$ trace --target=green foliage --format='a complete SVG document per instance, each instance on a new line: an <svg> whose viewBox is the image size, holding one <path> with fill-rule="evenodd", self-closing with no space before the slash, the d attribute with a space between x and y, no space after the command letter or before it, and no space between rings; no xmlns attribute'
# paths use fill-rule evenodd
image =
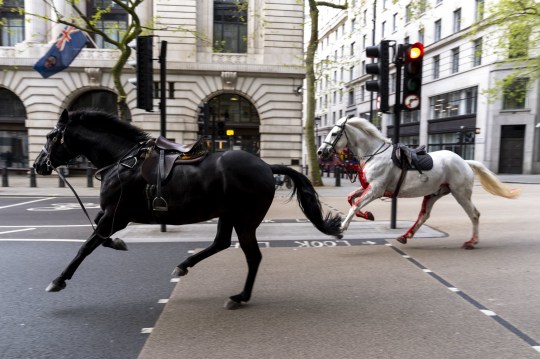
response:
<svg viewBox="0 0 540 359"><path fill-rule="evenodd" d="M501 96L507 98L511 97L520 98L524 94L514 91L509 91L516 79L520 78L535 79L540 78L540 58L537 53L540 43L540 2L533 0L498 0L482 12L478 23L472 27L470 34L476 36L481 31L487 29L487 33L495 33L490 29L496 29L499 36L492 41L484 41L484 46L488 45L490 49L505 64L511 63L515 70L509 75L495 82L493 86L482 93L491 101ZM529 86L535 81L528 81Z"/></svg>

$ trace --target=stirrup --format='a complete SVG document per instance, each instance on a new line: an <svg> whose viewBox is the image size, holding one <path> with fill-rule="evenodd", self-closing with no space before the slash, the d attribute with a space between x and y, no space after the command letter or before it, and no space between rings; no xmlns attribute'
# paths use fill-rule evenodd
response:
<svg viewBox="0 0 540 359"><path fill-rule="evenodd" d="M152 205L153 210L155 211L164 212L168 211L168 205L166 201L163 197L158 197L154 198Z"/></svg>

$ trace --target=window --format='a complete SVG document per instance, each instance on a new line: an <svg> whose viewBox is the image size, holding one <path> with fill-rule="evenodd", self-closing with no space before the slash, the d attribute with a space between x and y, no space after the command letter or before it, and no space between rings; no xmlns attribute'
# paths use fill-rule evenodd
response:
<svg viewBox="0 0 540 359"><path fill-rule="evenodd" d="M405 23L408 24L411 20L412 15L411 4L407 4L405 10Z"/></svg>
<svg viewBox="0 0 540 359"><path fill-rule="evenodd" d="M455 33L460 31L461 29L461 8L458 9L453 12L453 32Z"/></svg>
<svg viewBox="0 0 540 359"><path fill-rule="evenodd" d="M349 70L350 80L351 82L354 78L354 71L355 67L353 66L351 66Z"/></svg>
<svg viewBox="0 0 540 359"><path fill-rule="evenodd" d="M394 15L393 13L392 26L392 31L395 32L397 31L397 18L398 14L396 12Z"/></svg>
<svg viewBox="0 0 540 359"><path fill-rule="evenodd" d="M348 95L348 105L350 106L354 105L354 89L350 89L352 90L349 90Z"/></svg>
<svg viewBox="0 0 540 359"><path fill-rule="evenodd" d="M383 38L385 37L386 25L386 21L383 21L381 25L381 37Z"/></svg>
<svg viewBox="0 0 540 359"><path fill-rule="evenodd" d="M440 40L441 38L442 32L441 19L438 20L434 22L434 40L435 42Z"/></svg>
<svg viewBox="0 0 540 359"><path fill-rule="evenodd" d="M482 38L479 38L473 41L473 52L474 50L473 57L473 66L477 66L481 65L482 61L483 42Z"/></svg>
<svg viewBox="0 0 540 359"><path fill-rule="evenodd" d="M353 56L354 56L355 52L355 42L352 42L350 46L350 55Z"/></svg>
<svg viewBox="0 0 540 359"><path fill-rule="evenodd" d="M247 6L248 2L243 0L216 0L214 3L214 27L213 36L214 52L235 53L247 53Z"/></svg>
<svg viewBox="0 0 540 359"><path fill-rule="evenodd" d="M476 2L475 11L476 9L475 15L475 19L476 21L480 21L483 20L484 16L485 7L484 0L475 0Z"/></svg>
<svg viewBox="0 0 540 359"><path fill-rule="evenodd" d="M433 57L433 79L438 79L440 75L440 57L441 56L437 55Z"/></svg>
<svg viewBox="0 0 540 359"><path fill-rule="evenodd" d="M365 86L363 85L361 86L360 87L360 101L363 102L365 101Z"/></svg>
<svg viewBox="0 0 540 359"><path fill-rule="evenodd" d="M503 110L524 109L526 104L526 100L527 90L529 79L527 78L515 78L512 82L506 85L503 91Z"/></svg>
<svg viewBox="0 0 540 359"><path fill-rule="evenodd" d="M26 111L22 102L14 93L4 88L0 88L0 108L2 108L0 115L0 168L9 167L28 168L28 140L27 131L25 127Z"/></svg>
<svg viewBox="0 0 540 359"><path fill-rule="evenodd" d="M354 33L356 25L356 18L353 18L351 21L351 33Z"/></svg>
<svg viewBox="0 0 540 359"><path fill-rule="evenodd" d="M430 97L430 119L439 119L457 116L468 115L472 115L476 114L477 109L477 87L472 87L466 89L452 92Z"/></svg>
<svg viewBox="0 0 540 359"><path fill-rule="evenodd" d="M452 62L452 73L456 73L459 72L459 53L460 55L459 47L458 47L451 50Z"/></svg>
<svg viewBox="0 0 540 359"><path fill-rule="evenodd" d="M24 15L16 11L19 7L24 9L24 0L4 0L0 7L0 20L2 24L0 27L0 32L1 36L0 41L0 46L13 46L16 44L24 41L25 23Z"/></svg>
<svg viewBox="0 0 540 359"><path fill-rule="evenodd" d="M362 40L362 50L365 50L367 45L367 35L363 35Z"/></svg>
<svg viewBox="0 0 540 359"><path fill-rule="evenodd" d="M418 42L423 43L424 43L425 39L425 32L423 27L421 27L420 29L419 27L418 34Z"/></svg>
<svg viewBox="0 0 540 359"><path fill-rule="evenodd" d="M528 56L529 44L529 38L531 33L531 29L528 24L516 24L509 28L508 31L509 44L508 53L508 58L513 59L520 58Z"/></svg>
<svg viewBox="0 0 540 359"><path fill-rule="evenodd" d="M365 9L363 13L363 25L366 26L367 24L367 9Z"/></svg>
<svg viewBox="0 0 540 359"><path fill-rule="evenodd" d="M442 133L431 133L428 137L428 150L429 152L441 150L448 150L456 153L466 160L470 160L474 159L474 148L475 134L474 130L464 129L465 130Z"/></svg>
<svg viewBox="0 0 540 359"><path fill-rule="evenodd" d="M88 1L89 13L94 14L101 13L101 17L96 23L96 27L115 41L119 41L121 39L123 32L127 31L128 21L128 14L122 7L110 0L94 0L92 1ZM102 36L94 34L92 36L96 44L100 48L116 49L116 46L110 43L106 42ZM110 12L101 12L106 8L110 8Z"/></svg>
<svg viewBox="0 0 540 359"><path fill-rule="evenodd" d="M244 97L237 94L229 93L223 93L210 99L208 103L210 108L210 112L217 126L221 121L225 122L227 129L232 129L235 131L234 138L234 147L238 146L243 150L258 155L260 146L260 132L259 134L260 119L257 111L254 105ZM215 146L216 151L223 151L229 149L229 139L226 140L222 137L217 136Z"/></svg>

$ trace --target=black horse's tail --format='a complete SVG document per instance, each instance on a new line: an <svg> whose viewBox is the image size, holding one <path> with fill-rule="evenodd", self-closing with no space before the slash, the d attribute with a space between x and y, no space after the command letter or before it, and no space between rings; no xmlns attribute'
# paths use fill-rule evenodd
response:
<svg viewBox="0 0 540 359"><path fill-rule="evenodd" d="M335 236L340 236L342 232L341 227L342 217L338 214L333 215L329 213L324 217L318 195L308 178L301 173L293 169L283 165L270 165L273 173L288 176L294 184L291 198L296 194L299 205L306 216L318 230L325 234Z"/></svg>

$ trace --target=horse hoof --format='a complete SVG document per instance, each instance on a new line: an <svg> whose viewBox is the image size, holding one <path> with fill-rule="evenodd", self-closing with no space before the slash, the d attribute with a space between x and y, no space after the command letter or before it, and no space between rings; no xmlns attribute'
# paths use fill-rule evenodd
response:
<svg viewBox="0 0 540 359"><path fill-rule="evenodd" d="M399 243L406 244L407 244L407 238L402 236L403 237L399 237L396 239Z"/></svg>
<svg viewBox="0 0 540 359"><path fill-rule="evenodd" d="M188 274L188 270L187 269L183 269L179 267L175 267L175 268L171 274L173 276L184 276Z"/></svg>
<svg viewBox="0 0 540 359"><path fill-rule="evenodd" d="M471 243L465 242L462 246L463 249L470 250L475 249L474 245Z"/></svg>
<svg viewBox="0 0 540 359"><path fill-rule="evenodd" d="M230 310L234 310L238 309L242 307L242 303L240 302L235 301L231 299L229 299L225 302L224 307L225 309Z"/></svg>
<svg viewBox="0 0 540 359"><path fill-rule="evenodd" d="M128 249L127 245L126 244L122 239L118 238L114 238L113 240L112 238L112 244L111 248L115 249L116 250L127 251Z"/></svg>
<svg viewBox="0 0 540 359"><path fill-rule="evenodd" d="M46 289L47 292L58 292L62 290L66 287L66 285L65 281L55 279L50 283Z"/></svg>
<svg viewBox="0 0 540 359"><path fill-rule="evenodd" d="M366 216L365 220L366 219L367 220L374 221L375 218L374 217L372 213L370 212L365 212Z"/></svg>
<svg viewBox="0 0 540 359"><path fill-rule="evenodd" d="M342 239L344 237L343 234L340 234L335 236L337 239Z"/></svg>

